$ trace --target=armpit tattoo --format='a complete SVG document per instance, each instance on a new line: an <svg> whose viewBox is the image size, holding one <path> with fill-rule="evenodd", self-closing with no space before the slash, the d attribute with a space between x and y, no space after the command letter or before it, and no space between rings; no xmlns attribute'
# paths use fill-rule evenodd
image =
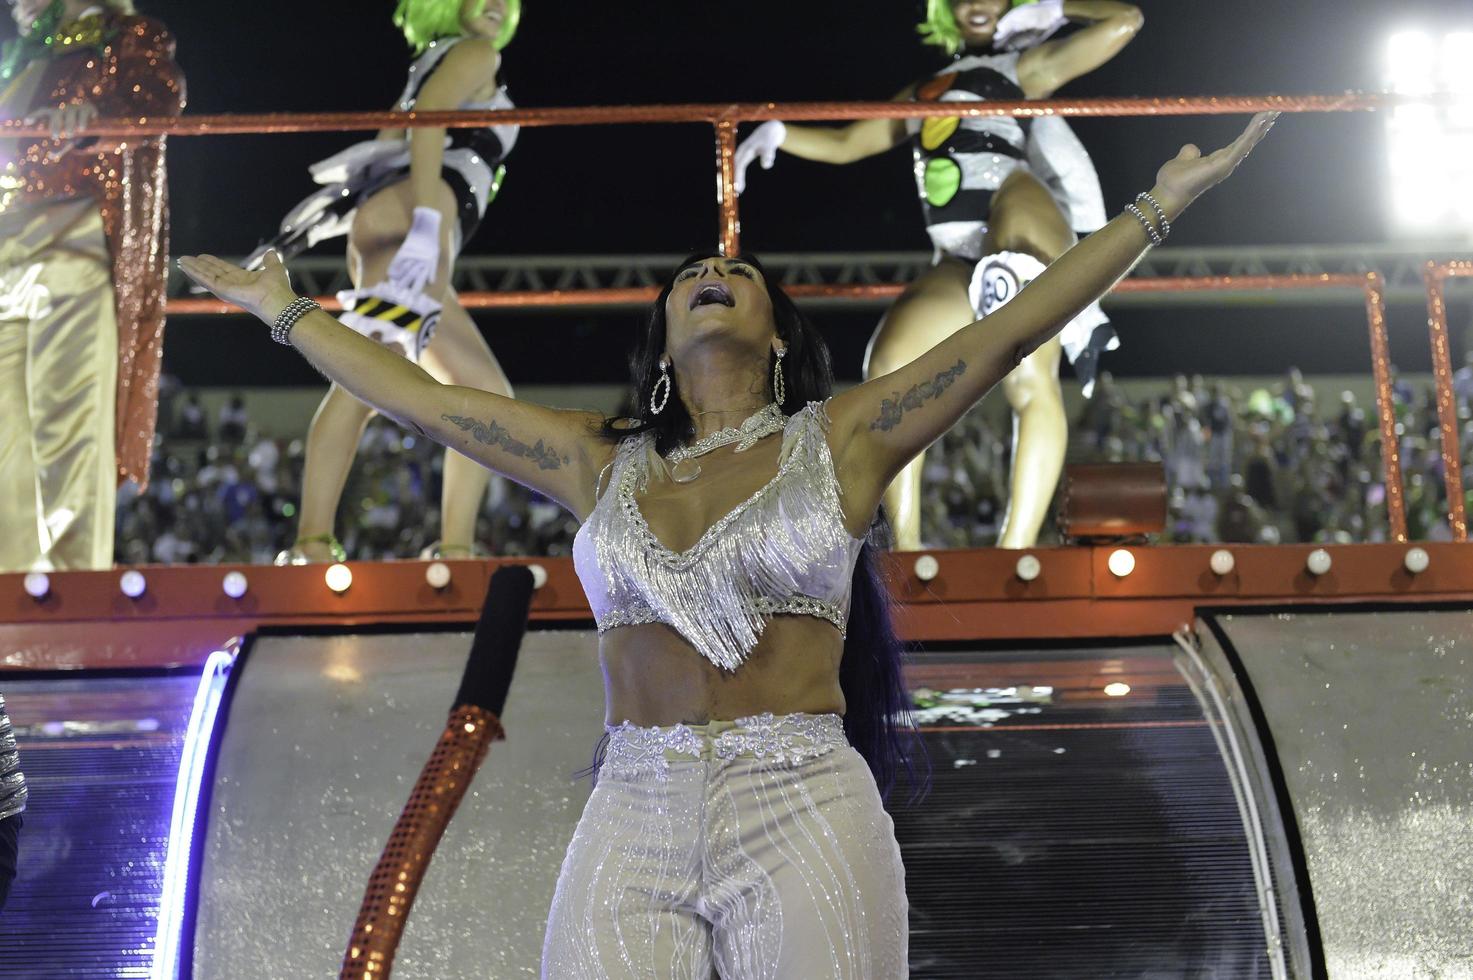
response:
<svg viewBox="0 0 1473 980"><path fill-rule="evenodd" d="M959 359L953 366L936 374L931 380L921 382L913 386L902 395L897 391L894 398L883 399L878 417L871 423L870 430L888 431L898 425L905 411L917 409L924 401L938 396L966 371L965 361Z"/></svg>
<svg viewBox="0 0 1473 980"><path fill-rule="evenodd" d="M570 463L568 455L562 455L539 439L535 444L530 446L512 436L507 429L494 421L484 422L474 418L443 414L441 418L467 432L477 441L488 445L497 446L512 455L530 459L541 469L555 469Z"/></svg>

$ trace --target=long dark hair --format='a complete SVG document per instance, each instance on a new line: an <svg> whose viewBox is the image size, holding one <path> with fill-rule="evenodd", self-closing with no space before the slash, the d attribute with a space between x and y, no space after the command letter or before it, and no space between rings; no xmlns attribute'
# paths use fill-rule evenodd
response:
<svg viewBox="0 0 1473 980"><path fill-rule="evenodd" d="M847 738L867 761L883 794L887 795L903 768L908 775L915 795L922 793L928 780L922 744L909 718L910 701L902 677L903 648L893 628L889 596L875 554L876 548L888 544L888 529L878 517L860 551L853 575L850 615L840 668L840 681L846 703L844 725ZM650 411L650 393L660 376L659 361L666 347L666 304L678 273L710 256L697 252L678 265L657 298L631 358L633 416L605 420L604 436L616 440L646 431L655 433L657 451L665 455L693 432L692 420L675 390L660 414ZM792 415L810 402L829 398L834 384L830 352L816 326L781 289L756 257L744 254L735 258L759 271L770 299L778 337L784 341L787 353L782 362L785 391L783 414Z"/></svg>

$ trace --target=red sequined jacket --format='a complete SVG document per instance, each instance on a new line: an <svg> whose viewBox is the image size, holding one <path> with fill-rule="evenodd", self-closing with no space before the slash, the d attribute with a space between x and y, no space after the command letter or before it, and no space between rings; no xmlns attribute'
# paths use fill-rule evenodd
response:
<svg viewBox="0 0 1473 980"><path fill-rule="evenodd" d="M55 141L45 140L29 145L6 169L8 191L0 209L9 210L85 195L97 199L112 258L119 347L116 447L119 483L131 478L145 485L155 423L167 280L168 216L163 137L122 142L104 138L93 149L75 148L57 158ZM77 35L101 31L105 47L80 46L77 52L58 56L47 66L27 111L90 102L102 117L178 116L185 104L185 81L174 60L175 40L160 21L108 12L78 23Z"/></svg>

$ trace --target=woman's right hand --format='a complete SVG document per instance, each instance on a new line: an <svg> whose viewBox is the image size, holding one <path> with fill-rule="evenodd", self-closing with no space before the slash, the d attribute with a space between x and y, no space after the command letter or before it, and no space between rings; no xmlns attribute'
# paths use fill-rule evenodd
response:
<svg viewBox="0 0 1473 980"><path fill-rule="evenodd" d="M247 270L211 255L183 256L178 259L178 266L186 276L219 298L236 305L267 323L273 323L281 312L296 296L291 286L287 270L275 250L266 253L261 269Z"/></svg>

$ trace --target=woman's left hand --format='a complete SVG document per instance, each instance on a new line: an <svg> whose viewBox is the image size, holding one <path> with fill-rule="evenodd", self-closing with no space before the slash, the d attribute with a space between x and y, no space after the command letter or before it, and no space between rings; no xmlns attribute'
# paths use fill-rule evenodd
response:
<svg viewBox="0 0 1473 980"><path fill-rule="evenodd" d="M1194 144L1186 144L1176 157L1162 166L1158 172L1156 185L1152 193L1172 220L1205 191L1226 179L1266 135L1278 116L1279 112L1260 112L1254 116L1242 133L1230 144L1204 156Z"/></svg>
<svg viewBox="0 0 1473 980"><path fill-rule="evenodd" d="M244 269L211 255L183 256L178 259L178 266L189 278L221 299L239 306L270 324L295 297L285 266L276 251L268 251L265 256L262 268L255 270Z"/></svg>

